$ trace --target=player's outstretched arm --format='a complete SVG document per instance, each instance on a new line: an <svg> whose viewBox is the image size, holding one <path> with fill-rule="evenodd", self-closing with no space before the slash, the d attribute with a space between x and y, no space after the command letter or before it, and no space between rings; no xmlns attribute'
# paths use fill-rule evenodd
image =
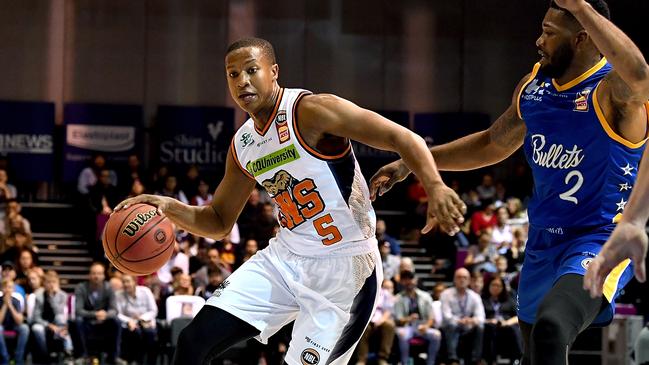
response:
<svg viewBox="0 0 649 365"><path fill-rule="evenodd" d="M230 149L227 156L225 174L214 194L211 206L193 206L185 204L173 198L146 194L127 199L117 205L115 210L122 209L130 205L138 203L146 203L157 207L159 214L164 214L180 228L196 235L220 240L230 232L251 193L255 186L255 181L244 174L237 165Z"/></svg>
<svg viewBox="0 0 649 365"><path fill-rule="evenodd" d="M531 75L526 75L519 83L515 89L510 107L486 130L474 133L443 145L435 146L430 149L439 169L445 171L460 171L471 170L495 164L507 158L522 145L526 131L525 125L518 112L517 101L520 89ZM390 190L395 183L402 181L409 175L410 170L403 160L398 160L380 168L370 180L370 191L372 200Z"/></svg>
<svg viewBox="0 0 649 365"><path fill-rule="evenodd" d="M455 192L444 184L437 170L434 159L429 152L423 139L409 130L371 111L362 108L344 99L331 95L306 95L298 105L297 121L303 136L308 143L315 144L319 137L327 134L355 140L376 148L396 152L401 156L405 163L420 179L429 198L427 223L422 231L426 233L437 223L444 232L454 234L459 231L459 224L463 222L463 214L466 208Z"/></svg>
<svg viewBox="0 0 649 365"><path fill-rule="evenodd" d="M649 216L649 154L645 152L642 159L637 179L628 203L621 220L597 257L589 264L587 272L584 278L584 289L590 291L591 296L596 297L602 295L604 280L613 269L625 259L630 259L634 262L635 275L638 280L643 283L646 279L645 258L647 253L648 239L645 226Z"/></svg>

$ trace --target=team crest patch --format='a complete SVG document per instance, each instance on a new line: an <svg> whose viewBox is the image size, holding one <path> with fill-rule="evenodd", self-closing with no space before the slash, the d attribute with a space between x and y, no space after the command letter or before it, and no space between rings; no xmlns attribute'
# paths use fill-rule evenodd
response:
<svg viewBox="0 0 649 365"><path fill-rule="evenodd" d="M303 351L301 355L301 361L303 365L317 365L319 362L320 358L319 354L316 350L312 348L308 348Z"/></svg>
<svg viewBox="0 0 649 365"><path fill-rule="evenodd" d="M278 113L275 119L275 124L280 144L286 142L290 139L290 132L287 124L287 120L286 111L282 110L278 112Z"/></svg>
<svg viewBox="0 0 649 365"><path fill-rule="evenodd" d="M593 261L593 258L587 258L581 261L581 265L584 269L588 269L589 264Z"/></svg>
<svg viewBox="0 0 649 365"><path fill-rule="evenodd" d="M587 88L577 93L574 102L575 106L573 110L573 111L582 112L587 112L589 109L588 101L588 97L592 89L591 88Z"/></svg>

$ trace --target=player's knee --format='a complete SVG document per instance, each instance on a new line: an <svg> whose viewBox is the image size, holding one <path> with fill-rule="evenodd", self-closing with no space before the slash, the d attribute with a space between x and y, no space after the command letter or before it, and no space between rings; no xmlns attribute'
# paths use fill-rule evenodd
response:
<svg viewBox="0 0 649 365"><path fill-rule="evenodd" d="M538 316L535 324L532 330L531 339L535 345L546 344L551 342L563 346L562 344L567 342L567 338L565 335L566 330L561 318L550 313L545 313Z"/></svg>

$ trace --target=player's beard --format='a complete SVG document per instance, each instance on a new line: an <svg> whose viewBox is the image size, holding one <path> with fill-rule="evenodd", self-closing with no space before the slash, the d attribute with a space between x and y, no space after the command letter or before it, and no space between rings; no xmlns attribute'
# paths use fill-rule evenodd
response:
<svg viewBox="0 0 649 365"><path fill-rule="evenodd" d="M569 43L564 43L556 49L553 55L549 58L549 62L542 66L541 70L544 74L548 76L556 79L562 77L568 69L572 61L574 56L574 52Z"/></svg>

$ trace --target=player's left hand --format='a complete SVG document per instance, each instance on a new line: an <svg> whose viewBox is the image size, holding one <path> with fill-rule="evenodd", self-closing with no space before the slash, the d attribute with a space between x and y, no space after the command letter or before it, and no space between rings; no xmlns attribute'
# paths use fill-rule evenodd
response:
<svg viewBox="0 0 649 365"><path fill-rule="evenodd" d="M643 282L646 280L645 258L647 253L648 239L644 225L638 225L623 221L621 221L617 226L607 241L602 250L588 266L583 285L584 289L589 291L593 298L602 295L604 280L612 270L614 268L625 259L629 258L633 261L635 270L635 275L638 281Z"/></svg>
<svg viewBox="0 0 649 365"><path fill-rule="evenodd" d="M427 219L426 226L420 231L424 234L428 233L435 225L439 225L440 229L444 232L450 235L454 235L460 231L459 225L465 221L463 216L466 212L466 206L464 203L452 189L440 182L431 189L426 189L429 193Z"/></svg>
<svg viewBox="0 0 649 365"><path fill-rule="evenodd" d="M581 9L581 8L588 3L584 0L555 0L555 2L558 6L567 10L571 12Z"/></svg>

